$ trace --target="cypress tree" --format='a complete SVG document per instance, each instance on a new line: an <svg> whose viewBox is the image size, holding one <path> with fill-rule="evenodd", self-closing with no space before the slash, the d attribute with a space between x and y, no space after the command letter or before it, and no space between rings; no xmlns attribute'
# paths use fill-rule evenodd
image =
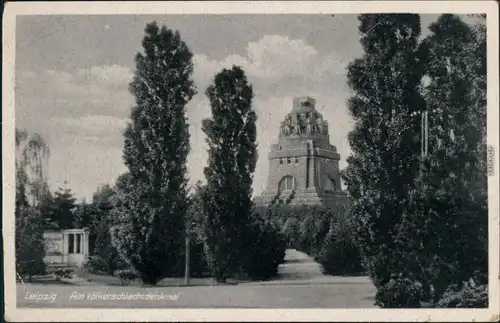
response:
<svg viewBox="0 0 500 323"><path fill-rule="evenodd" d="M418 47L418 39L421 31L419 14L363 14L358 17L364 55L350 64L348 68L348 83L355 95L348 101L350 113L355 122L354 127L348 137L352 153L348 158L348 168L341 174L347 185L349 194L353 199L353 220L357 229L357 244L361 249L365 266L378 291L376 299L378 305L384 307L398 307L402 304L385 301L385 286L394 280L405 278L405 258L398 257L406 247L398 238L397 234L400 224L408 211L409 195L414 186L415 179L418 173L420 148L419 138L420 132L420 119L412 117L413 113L424 108L424 103L419 91L423 70ZM420 306L411 295L406 295L405 307Z"/></svg>
<svg viewBox="0 0 500 323"><path fill-rule="evenodd" d="M81 223L76 223L75 212L77 205L75 204L76 200L73 193L71 189L65 188L66 189L60 188L54 193L54 197L51 201L51 205L47 205L50 211L51 222L55 224L58 228L62 230L67 229L71 229Z"/></svg>
<svg viewBox="0 0 500 323"><path fill-rule="evenodd" d="M204 171L207 181L206 189L202 191L203 209L206 216L204 227L206 242L206 249L213 276L218 282L224 282L229 277L241 271L245 248L245 243L249 236L252 201L252 175L255 168L257 155L256 146L256 115L252 107L253 90L247 79L243 70L239 67L233 65L232 69L224 69L215 76L214 84L208 87L205 93L210 101L212 112L212 118L204 120L203 127L209 147L209 156L208 165Z"/></svg>
<svg viewBox="0 0 500 323"><path fill-rule="evenodd" d="M117 193L121 200L116 210L117 220L121 223L113 229L113 243L119 252L137 272L144 283L154 285L162 278L172 274L179 262L181 252L184 248L184 220L187 207L187 193L186 160L190 148L188 126L186 115L186 105L196 93L192 78L193 66L192 59L193 55L177 31L173 31L164 26L160 27L154 22L146 26L144 38L142 42L144 53L138 53L135 58L136 68L134 78L130 85L130 91L135 97L136 103L130 115L131 121L125 132L124 161L128 169L128 183Z"/></svg>

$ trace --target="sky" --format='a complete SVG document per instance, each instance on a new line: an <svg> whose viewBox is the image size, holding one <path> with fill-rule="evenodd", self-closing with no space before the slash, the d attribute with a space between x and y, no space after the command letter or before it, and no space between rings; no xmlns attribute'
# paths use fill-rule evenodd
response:
<svg viewBox="0 0 500 323"><path fill-rule="evenodd" d="M268 154L271 144L277 141L279 123L292 108L292 99L296 96L310 96L316 98L316 108L329 123L330 139L341 155L340 168L344 168L350 152L347 135L353 125L345 103L352 94L346 84L346 66L354 59L362 55L356 15L165 15L17 16L16 29L16 127L42 136L48 143L51 153L48 163L48 178L51 189L55 190L65 185L73 191L78 199L89 199L100 185L113 184L118 176L126 171L122 158L123 134L134 100L128 89L135 68L133 59L137 52L142 51L141 42L146 24L155 21L179 32L193 53L194 71L193 75L198 93L187 106L191 137L191 150L188 160L189 182L204 181L203 171L207 158L205 137L201 129L201 121L211 115L209 104L204 92L219 71L235 64L243 67L254 90L253 106L257 113L258 147L259 156L254 177L254 194L260 194L267 184ZM437 19L438 15L422 15L423 35L428 33L427 26Z"/></svg>

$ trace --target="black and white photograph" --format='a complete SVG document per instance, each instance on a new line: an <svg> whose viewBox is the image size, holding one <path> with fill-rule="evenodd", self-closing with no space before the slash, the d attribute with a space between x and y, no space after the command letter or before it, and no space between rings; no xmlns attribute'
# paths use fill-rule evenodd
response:
<svg viewBox="0 0 500 323"><path fill-rule="evenodd" d="M499 149L498 4L494 1L432 1L218 2L56 2L6 3L3 24L2 127L4 280L7 321L176 321L180 320L263 321L500 321L499 226Z"/></svg>

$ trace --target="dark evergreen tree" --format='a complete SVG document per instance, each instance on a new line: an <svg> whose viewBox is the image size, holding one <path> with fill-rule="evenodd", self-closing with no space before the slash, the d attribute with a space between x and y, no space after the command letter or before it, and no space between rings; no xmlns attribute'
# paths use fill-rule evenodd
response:
<svg viewBox="0 0 500 323"><path fill-rule="evenodd" d="M144 53L138 53L135 59L136 67L135 75L130 87L131 93L135 96L136 104L131 113L131 121L125 132L124 161L128 169L128 185L118 191L117 196L121 199L115 214L119 223L113 230L113 245L138 273L144 284L156 284L158 280L171 274L178 263L180 253L184 248L184 225L187 202L186 160L189 150L189 134L186 116L186 105L196 93L191 75L193 71L192 54L180 35L164 26L160 27L154 22L145 27L146 34L142 42Z"/></svg>
<svg viewBox="0 0 500 323"><path fill-rule="evenodd" d="M352 215L355 222L357 243L361 249L368 272L378 290L377 303L383 307L397 307L401 305L385 301L384 286L392 280L405 279L405 275L411 275L406 269L406 257L399 257L405 248L404 243L398 240L397 233L400 223L407 213L409 202L409 194L414 186L415 179L418 174L420 149L420 118L411 115L424 108L424 103L418 89L424 72L418 48L418 40L421 31L419 14L364 14L359 16L361 41L364 51L364 56L350 64L348 68L348 83L355 95L349 100L349 111L355 122L354 128L349 134L349 140L352 153L348 158L348 166L342 175L350 195L354 202ZM411 304L405 301L405 306L419 306L418 298L411 296Z"/></svg>
<svg viewBox="0 0 500 323"><path fill-rule="evenodd" d="M45 229L54 230L58 230L59 228L58 223L54 221L55 216L54 214L55 210L54 205L54 197L52 192L47 191L47 193L41 200L38 207L41 216L43 220L44 226Z"/></svg>
<svg viewBox="0 0 500 323"><path fill-rule="evenodd" d="M67 229L71 229L76 226L74 213L77 207L76 203L76 199L70 188L59 188L59 190L54 193L54 197L52 201L52 205L48 206L51 218L51 222L56 224L57 227L62 230Z"/></svg>
<svg viewBox="0 0 500 323"><path fill-rule="evenodd" d="M252 191L252 176L255 168L257 155L256 146L256 115L252 107L253 90L241 68L233 65L232 69L224 69L215 76L214 83L205 91L210 101L212 112L212 118L204 120L203 127L209 147L209 156L208 165L204 171L207 181L206 189L203 193L203 208L206 218L204 230L206 238L207 251L213 276L218 281L223 282L229 277L242 270L246 242L249 237L250 218L252 203L251 199Z"/></svg>
<svg viewBox="0 0 500 323"><path fill-rule="evenodd" d="M74 227L77 228L89 228L90 224L91 223L95 213L93 209L93 205L91 203L87 203L86 200L83 200L82 203L78 204L75 206L74 215Z"/></svg>

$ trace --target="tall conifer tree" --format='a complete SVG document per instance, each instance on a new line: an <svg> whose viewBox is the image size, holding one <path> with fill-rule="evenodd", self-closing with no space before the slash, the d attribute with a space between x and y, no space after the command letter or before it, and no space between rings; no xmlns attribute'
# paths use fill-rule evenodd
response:
<svg viewBox="0 0 500 323"><path fill-rule="evenodd" d="M203 207L206 218L205 225L206 247L211 268L215 279L222 282L242 269L244 256L246 239L249 239L252 189L251 189L253 173L255 169L257 155L256 146L256 114L252 108L253 90L241 68L233 65L232 69L225 69L215 76L214 83L206 91L212 110L212 118L204 120L203 130L206 134L209 147L209 160L204 172L207 179L207 185L202 194Z"/></svg>
<svg viewBox="0 0 500 323"><path fill-rule="evenodd" d="M131 113L131 121L125 132L124 160L129 172L127 185L117 193L121 200L116 210L120 224L113 229L113 243L119 252L136 270L144 283L155 284L162 278L172 274L179 262L180 255L184 247L184 221L187 205L187 191L186 160L190 148L188 126L186 115L186 105L196 93L192 78L193 67L192 60L193 55L178 33L163 26L159 28L155 22L146 26L144 38L142 42L144 53L138 53L135 59L136 65L135 75L130 87L131 93L135 96L136 104Z"/></svg>
<svg viewBox="0 0 500 323"><path fill-rule="evenodd" d="M413 113L424 108L424 104L419 92L419 88L423 70L418 51L418 39L421 31L419 14L364 14L359 16L361 41L364 51L364 56L350 64L348 68L348 83L355 94L349 101L349 110L355 122L354 128L349 134L349 140L352 153L348 158L348 166L343 174L350 196L354 199L353 216L358 231L357 237L369 274L378 290L377 303L384 307L393 307L399 305L383 301L384 296L380 293L390 281L405 275L405 260L400 257L406 247L396 238L400 223L407 212L409 193L412 189L418 172L420 149L420 118L411 117ZM412 299L406 299L405 306L417 306L418 302Z"/></svg>

